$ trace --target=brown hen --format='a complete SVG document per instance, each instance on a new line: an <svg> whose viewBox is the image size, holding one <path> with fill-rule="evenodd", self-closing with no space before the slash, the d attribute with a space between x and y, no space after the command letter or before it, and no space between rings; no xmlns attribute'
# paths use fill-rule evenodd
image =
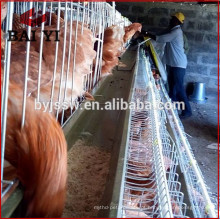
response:
<svg viewBox="0 0 220 220"><path fill-rule="evenodd" d="M141 32L142 26L140 23L132 23L132 24L124 28L125 32L125 34L123 38L124 42L125 43L132 38L132 37L137 31Z"/></svg>
<svg viewBox="0 0 220 220"><path fill-rule="evenodd" d="M76 22L73 22L72 27L72 38L70 42L70 28L67 28L66 49L65 54L63 54L64 42L64 27L62 26L60 30L59 41L57 65L56 76L54 84L54 95L52 101L54 103L58 101L69 103L69 104L83 94L84 94L84 79L86 75L90 73L90 67L92 64L95 57L96 53L93 49L93 38L92 33L84 24L83 30L83 34L81 33L82 25L80 22L78 25L77 40L75 46ZM56 49L55 35L51 35L51 42L44 41L43 52L43 57L46 64L48 68L52 71L54 70L55 49ZM49 102L50 98L52 83L52 81L49 86L47 85L41 87L40 102ZM33 45L33 46L37 52L39 49L39 41L37 40ZM71 44L70 62L68 67L68 61L69 47ZM63 68L63 77L61 80L63 57L64 56L65 60ZM40 32L36 32L36 38L38 39L40 36ZM61 94L59 100L59 89L61 85ZM76 45L76 54L74 54L75 47ZM33 94L34 98L36 95L34 92ZM66 85L66 91L64 90Z"/></svg>
<svg viewBox="0 0 220 220"><path fill-rule="evenodd" d="M114 25L105 29L104 36L103 51L103 55L102 60L103 58L102 69L102 76L110 73L113 67L118 64L118 57L120 56L122 45L123 47L123 38L124 32L123 28L122 28L118 26Z"/></svg>
<svg viewBox="0 0 220 220"><path fill-rule="evenodd" d="M79 21L78 28L76 48L76 54L74 54L75 47L76 29L76 22L73 22L72 27L72 37L70 42L70 23L67 24L67 33L65 49L66 49L65 54L63 54L64 42L64 25L61 24L59 35L59 40L56 75L54 79L53 77L56 45L55 37L55 31L50 37L50 41L45 41L46 37L44 36L42 60L42 71L40 83L40 94L39 101L48 104L51 100L53 104L52 111L55 112L55 102L59 101L60 107L64 102L68 103L69 108L72 104L70 103L79 97L84 94L84 79L85 75L90 73L90 67L92 64L95 57L96 53L93 49L93 38L92 33L84 24L83 30L83 34L81 33L82 25ZM28 85L28 95L37 98L38 73L39 67L38 65L40 48L40 42L41 28L34 28L35 31L36 41L31 43L29 68ZM11 79L24 86L25 55L26 51L26 42L17 42L12 44L11 61L12 59L11 67L12 65L11 74ZM56 24L49 27L45 27L45 31L56 30ZM71 43L70 62L68 67L68 63L69 47ZM51 97L51 90L54 81L54 90L52 100ZM63 57L64 55L63 76L61 80ZM18 30L18 35L22 33L24 29ZM59 108L59 112L63 109ZM73 61L75 56L75 62Z"/></svg>
<svg viewBox="0 0 220 220"><path fill-rule="evenodd" d="M16 168L16 174L21 183L24 188L24 200L26 208L25 217L60 217L63 210L65 200L67 173L67 145L61 128L51 115L34 109L34 102L29 97L27 100L25 120L25 124L21 129L21 117L23 92L21 88L11 81L9 88L6 138L5 159Z"/></svg>

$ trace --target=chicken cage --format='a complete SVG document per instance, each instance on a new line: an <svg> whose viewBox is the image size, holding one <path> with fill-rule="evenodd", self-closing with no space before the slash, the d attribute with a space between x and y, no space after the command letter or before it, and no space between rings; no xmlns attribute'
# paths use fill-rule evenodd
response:
<svg viewBox="0 0 220 220"><path fill-rule="evenodd" d="M7 165L4 160L6 138L8 103L9 96L11 80L21 87L22 95L18 98L21 103L21 118L20 125L22 129L26 122L26 113L28 106L27 100L31 97L35 97L35 104L44 102L48 103L49 111L63 127L74 114L86 98L93 99L91 93L101 79L104 34L104 30L108 27L116 24L122 28L132 23L115 10L115 3L109 4L105 2L9 2L0 4L2 13L1 20L2 36L1 41L2 82L1 89L2 93L1 110L1 191L1 198L5 201L9 192L15 188L18 184L17 180L10 181L4 179L4 169ZM61 110L56 109L52 104L56 101L60 103L70 102L75 104L70 108L68 107ZM21 43L16 43L16 36L10 38L9 31L16 33ZM50 31L51 39L47 38L50 44L45 41L44 33ZM60 33L60 40L55 33L57 29ZM22 14L25 16L22 21ZM126 43L120 47L126 46Z"/></svg>
<svg viewBox="0 0 220 220"><path fill-rule="evenodd" d="M137 103L137 99L151 103L153 107L146 110L131 110L128 123L128 134L125 134L126 140L126 153L122 178L117 216L125 218L188 218L188 213L191 217L200 218L217 218L217 201L211 197L207 186L193 154L193 152L185 134L183 126L179 118L177 110L171 108L165 109L156 107L160 102L172 104L161 78L157 84L151 71L151 66L149 60L145 55L145 49L141 48L142 42L139 46L136 65L136 74L133 92L130 99ZM185 188L183 182L180 177L182 174L185 182ZM189 198L188 201L184 198L187 194Z"/></svg>
<svg viewBox="0 0 220 220"><path fill-rule="evenodd" d="M5 177L4 172L8 167L5 157L7 147L6 142L14 135L13 130L16 126L22 129L32 130L28 123L31 118L28 111L34 106L36 115L39 106L48 114L47 119L53 118L59 123L64 132L79 118L79 112L86 100L94 100L93 96L101 84L104 88L106 79L102 77L110 70L104 70L103 65L108 62L104 59L105 32L110 27L115 27L115 42L125 34L120 30L132 24L129 20L121 15L115 8L115 3L97 2L8 2L5 6L1 5L2 38L1 43L2 64L1 139L1 194L2 204L6 203L19 183L18 178L9 179ZM126 115L120 126L122 137L121 143L120 150L117 144L118 162L112 161L114 169L116 165L120 168L115 171L115 179L109 182L113 190L107 187L107 191L111 191L112 195L108 196L108 202L117 206L117 211L107 213L109 217L132 218L187 218L189 214L187 206L191 207L190 217L216 217L216 211L208 192L201 173L196 162L176 111L167 111L151 108L142 110L126 110ZM127 66L121 68L127 71L129 64L133 72L124 79L122 73L117 81L129 81L131 88L127 88L130 93L130 101L139 105L139 101L149 103L154 106L161 102L170 102L162 80L156 84L152 74L149 62L142 47L144 43L138 45L136 63L133 70L132 64L136 56L132 55L132 59ZM120 53L113 54L118 58L125 55L130 46L128 37L116 44ZM41 116L33 118L34 123L41 123L44 119L47 125L47 120ZM120 121L115 113L115 124ZM116 62L112 57L108 57L112 63ZM12 210L8 211L11 215L16 207ZM109 79L110 87L113 81ZM9 158L14 162L15 157ZM21 15L27 14L23 19ZM11 126L10 120L14 120ZM183 178L186 186L183 186ZM11 34L10 30L16 31ZM157 90L160 85L161 91ZM189 200L185 199L188 194Z"/></svg>
<svg viewBox="0 0 220 220"><path fill-rule="evenodd" d="M150 111L135 111L131 113L130 129L128 141L127 158L125 168L125 181L123 185L124 190L123 195L121 212L118 216L129 218L134 217L149 218L164 217L168 218L177 217L185 217L186 209L186 204L183 203L183 194L180 190L181 186L178 180L178 175L176 172L176 166L178 165L178 161L174 143L166 130L165 123L165 117L164 112ZM149 87L146 86L147 82L150 78L150 75L147 76L147 72L141 69L137 71L137 80L135 84L135 90L132 99L134 101L141 100L142 102L147 101L153 104L160 100L152 82L149 82ZM143 62L138 60L137 62Z"/></svg>

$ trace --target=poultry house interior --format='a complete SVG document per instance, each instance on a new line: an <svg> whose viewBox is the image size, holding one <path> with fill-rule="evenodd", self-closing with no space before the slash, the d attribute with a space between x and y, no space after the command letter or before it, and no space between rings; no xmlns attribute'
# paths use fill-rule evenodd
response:
<svg viewBox="0 0 220 220"><path fill-rule="evenodd" d="M171 102L165 86L167 79L167 73L157 52L158 46L152 39L142 36L143 25L138 22L132 22L117 11L116 2L1 2L1 137L1 218L189 218L217 218L217 201L210 193L176 109L158 109L154 106ZM142 103L152 105L152 108L139 109Z"/></svg>

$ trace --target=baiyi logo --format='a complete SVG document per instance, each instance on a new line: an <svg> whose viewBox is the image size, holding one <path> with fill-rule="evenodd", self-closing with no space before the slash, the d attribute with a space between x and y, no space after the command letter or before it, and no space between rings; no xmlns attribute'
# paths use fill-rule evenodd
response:
<svg viewBox="0 0 220 220"><path fill-rule="evenodd" d="M40 16L34 19L29 18L32 17L35 13L35 9L33 8L28 11L20 15L20 22L23 24L33 27L38 26L42 23L46 21L46 14Z"/></svg>
<svg viewBox="0 0 220 220"><path fill-rule="evenodd" d="M47 17L46 14L40 16L36 18L35 17L35 9L33 8L20 15L20 21L21 23L29 26L32 27L40 26L43 22L47 21ZM25 29L21 32L17 33L19 32L16 30L8 30L8 41L37 41L36 38L36 34L37 30L38 32L42 30L38 28L37 29L31 30L31 32L30 37L28 34L26 29ZM56 35L54 37L54 41L59 41L59 30L48 30L48 29L42 31L45 37L45 41L51 41L50 38L52 35ZM39 14L41 14L41 11L38 11Z"/></svg>

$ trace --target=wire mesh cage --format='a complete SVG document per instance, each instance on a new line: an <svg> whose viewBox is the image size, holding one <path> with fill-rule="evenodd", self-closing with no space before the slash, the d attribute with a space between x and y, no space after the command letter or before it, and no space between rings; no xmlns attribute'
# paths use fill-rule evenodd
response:
<svg viewBox="0 0 220 220"><path fill-rule="evenodd" d="M180 162L180 166L187 184L187 189L190 200L192 210L195 217L200 218L208 218L212 217L212 218L217 216L217 202L210 194L209 189L206 184L204 178L196 160L194 154L184 131L184 128L178 116L177 110L171 109L166 111L167 115L169 119L170 124L175 137L175 140L177 144L177 151ZM167 102L171 102L170 98L169 98L162 81L160 81L161 91L161 96L163 100Z"/></svg>
<svg viewBox="0 0 220 220"><path fill-rule="evenodd" d="M26 120L26 111L29 106L27 102L28 98L34 98L36 109L48 106L44 110L48 112L55 117L62 127L66 124L85 99L93 99L91 93L93 89L101 79L104 30L108 27L116 24L122 27L131 24L129 20L116 11L114 1L111 5L105 2L8 2L6 10L2 7L2 29L6 34L2 33L2 55L1 59L2 65L2 82L1 87L2 91L1 114L1 138L1 181L1 197L3 198L11 188L15 181L4 180L3 171L7 164L4 160L5 148L5 143L9 89L11 79L22 88L21 129L24 125ZM6 18L3 23L4 14Z"/></svg>
<svg viewBox="0 0 220 220"><path fill-rule="evenodd" d="M168 133L165 126L166 116L164 111L159 111L153 108L145 106L144 110L137 110L139 103L152 104L156 104L160 101L160 97L155 85L152 81L149 67L144 71L140 66L148 62L144 58L142 52L139 54L140 58L136 61L140 68L137 70L136 81L133 95L131 101L137 104L136 105L137 109L131 111L128 143L127 156L125 160L125 174L121 189L122 191L122 198L120 202L118 213L118 217L135 218L135 217L146 218L180 217L182 218L186 217L186 205L183 201L184 194L181 191L181 185L178 181L178 174L176 173L176 169L179 163L176 150L175 145Z"/></svg>
<svg viewBox="0 0 220 220"><path fill-rule="evenodd" d="M213 200L213 199L210 195L209 190L205 182L204 178L195 158L191 147L184 131L184 128L179 118L177 109L173 108L165 108L166 115L173 132L175 138L176 148L176 153L182 173L183 173L186 184L188 194L190 202L189 207L192 211L195 218L212 218L217 217L217 201ZM155 90L155 94L157 94L158 100L160 100L164 103L170 103L170 106L172 106L172 103L167 93L162 80L159 80L158 84L161 90ZM149 63L146 65L146 69L150 69Z"/></svg>
<svg viewBox="0 0 220 220"><path fill-rule="evenodd" d="M8 164L4 161L5 149L9 90L11 78L22 88L22 95L20 112L21 116L20 124L21 128L25 125L29 97L34 98L35 107L41 106L58 120L62 127L66 124L85 99L92 99L91 91L101 80L103 56L104 31L107 27L116 25L122 28L129 25L130 21L115 10L115 3L111 5L105 2L7 2L6 21L1 25L6 34L2 40L4 51L2 58L2 80L1 89L2 93L1 112L1 198L4 198L7 193L13 186L17 186L18 181L5 179L3 173ZM123 195L118 210L118 217L154 217L182 218L186 217L186 207L176 167L180 166L186 182L194 217L215 217L216 214L206 188L204 180L193 155L192 150L185 135L183 127L177 116L177 112L166 111L150 108L139 110L131 110L129 126L127 149L124 171L124 177L121 187ZM149 62L145 57L143 51L139 50L137 64L141 67L137 72L135 85L132 100L138 106L142 101L155 106L162 101L168 101L168 96L162 83L160 84L163 94L158 92L150 69ZM175 144L167 131L166 124L167 119L171 123L175 138ZM21 22L21 15L32 9L32 15ZM122 48L127 46L130 42L124 42ZM10 33L10 29L17 32ZM20 43L16 44L17 39Z"/></svg>

